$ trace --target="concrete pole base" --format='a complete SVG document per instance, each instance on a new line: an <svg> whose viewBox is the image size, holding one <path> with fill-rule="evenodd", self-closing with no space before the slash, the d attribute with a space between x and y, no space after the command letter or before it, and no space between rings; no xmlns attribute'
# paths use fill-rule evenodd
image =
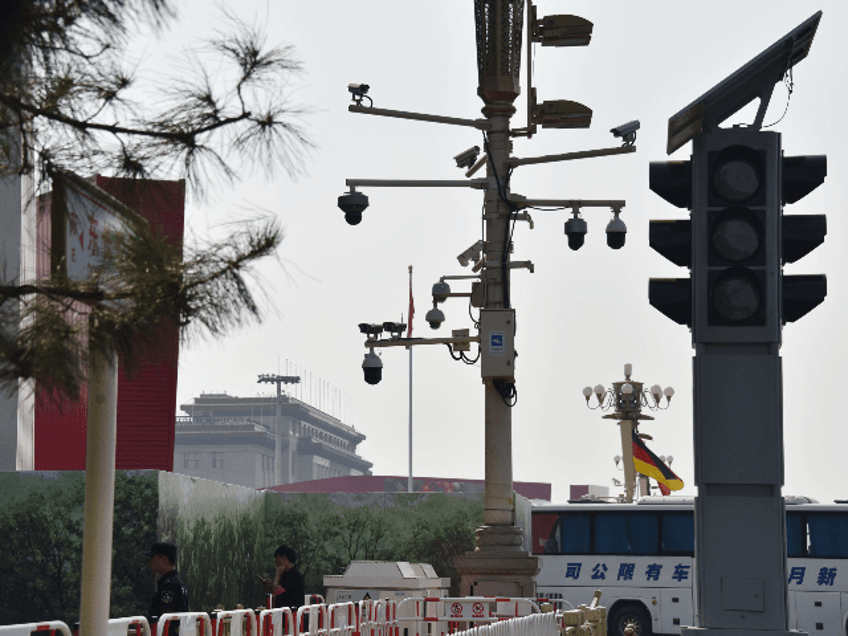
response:
<svg viewBox="0 0 848 636"><path fill-rule="evenodd" d="M520 527L509 525L484 525L476 529L475 534L475 552L480 551L507 551L511 550L516 551L522 551L523 533Z"/></svg>
<svg viewBox="0 0 848 636"><path fill-rule="evenodd" d="M460 588L460 596L489 596L535 598L535 577L540 570L541 565L538 558L521 549L522 537L521 529L513 526L482 526L476 530L476 550L454 559L454 565L461 577Z"/></svg>

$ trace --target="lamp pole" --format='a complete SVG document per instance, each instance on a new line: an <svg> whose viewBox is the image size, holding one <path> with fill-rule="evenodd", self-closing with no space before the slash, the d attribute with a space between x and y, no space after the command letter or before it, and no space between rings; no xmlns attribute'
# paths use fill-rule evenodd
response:
<svg viewBox="0 0 848 636"><path fill-rule="evenodd" d="M646 406L654 411L662 408L661 401L665 396L667 409L674 392L672 387L662 388L658 385L654 385L648 390L643 389L643 383L632 380L632 364L626 363L624 367L625 380L613 383L612 389L607 389L601 384L583 389L583 394L590 409L614 410L602 417L606 419L618 420L621 434L622 458L625 477L625 502L630 504L634 501L636 490L636 471L633 452L633 437L638 434L638 422L644 420L654 420L652 416L642 413L642 407ZM598 404L594 408L590 404L590 399L594 393Z"/></svg>
<svg viewBox="0 0 848 636"><path fill-rule="evenodd" d="M513 210L509 204L509 186L507 178L512 147L509 120L516 111L513 102L520 93L519 77L524 0L503 0L495 2L475 0L475 16L477 35L478 94L484 103L482 113L489 124L484 146L487 157L487 184L484 207L486 267L483 272L485 295L484 310L510 309L509 226ZM492 378L484 377L485 461L484 523L476 532L476 550L454 560L461 577L461 595L488 595L529 596L534 593L534 578L539 569L538 559L522 550L522 531L515 523L512 459L512 426L511 409Z"/></svg>
<svg viewBox="0 0 848 636"><path fill-rule="evenodd" d="M398 332L383 325L359 323L368 350L362 365L365 382L374 385L381 381L383 363L373 350L378 347L449 344L453 358L474 364L464 355L473 341L480 344L479 358L484 391L485 464L484 523L476 532L476 549L453 560L461 579L460 590L466 596L534 597L539 560L524 549L522 531L516 524L512 463L512 407L515 402L515 312L511 306L510 269L519 267L534 271L532 261L511 261L512 229L518 220L534 226L526 207L570 208L574 217L564 226L571 250L581 247L587 226L579 214L587 207L611 207L614 216L607 228L607 243L613 250L623 247L626 229L619 216L626 202L619 200L536 200L510 193L510 173L519 166L635 152L634 139L640 123L635 120L609 131L622 139L622 147L525 158L512 157L512 136L532 136L537 126L559 128L587 128L593 112L581 104L563 99L536 105L533 87L528 87L528 127L510 129L510 121L516 110L513 103L521 91L519 80L523 29L527 5L529 66L530 41L555 46L585 46L591 38L592 23L575 16L548 16L538 21L532 0L474 0L479 96L483 100L482 119L467 119L373 107L368 84L348 84L353 102L348 108L350 112L475 128L483 134L485 156L477 160L478 146L454 156L458 168L466 169L465 180L408 180L346 179L349 191L337 199L348 225L359 225L370 201L357 187L464 187L484 190L484 237L457 258L463 268L475 260L473 271L481 274L458 278L478 278L470 293L451 293L444 276L433 288L433 306L424 319L436 330L446 319L437 305L450 296L469 296L471 306L480 309L479 336L470 336L467 330L455 330L450 338L402 338ZM470 178L486 165L486 178ZM385 330L393 334L389 339L379 337Z"/></svg>
<svg viewBox="0 0 848 636"><path fill-rule="evenodd" d="M276 384L276 395L274 411L275 456L274 475L275 485L286 483L293 483L295 474L293 463L294 462L293 433L290 417L288 429L288 445L287 480L283 482L282 471L282 427L280 419L282 396L281 384L298 384L301 380L299 376L286 376L271 374L260 374L256 383L267 383Z"/></svg>

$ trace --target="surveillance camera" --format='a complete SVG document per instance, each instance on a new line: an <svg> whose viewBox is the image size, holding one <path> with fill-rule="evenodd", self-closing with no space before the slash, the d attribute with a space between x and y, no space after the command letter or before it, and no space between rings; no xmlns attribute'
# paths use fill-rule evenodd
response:
<svg viewBox="0 0 848 636"><path fill-rule="evenodd" d="M636 133L640 128L640 122L636 120L631 121L613 128L609 131L617 138L621 138L626 145L632 145L635 141L636 137Z"/></svg>
<svg viewBox="0 0 848 636"><path fill-rule="evenodd" d="M361 333L371 336L379 336L383 331L383 326L376 324L363 323L359 323L358 327L359 327Z"/></svg>
<svg viewBox="0 0 848 636"><path fill-rule="evenodd" d="M450 287L447 283L443 281L439 281L433 285L432 290L433 299L435 303L441 303L445 301L450 293Z"/></svg>
<svg viewBox="0 0 848 636"><path fill-rule="evenodd" d="M608 223L606 230L608 246L613 249L619 249L624 246L626 235L626 226L616 213L615 217Z"/></svg>
<svg viewBox="0 0 848 636"><path fill-rule="evenodd" d="M368 92L371 86L364 84L350 83L348 87L349 92L356 98L360 98L365 96Z"/></svg>
<svg viewBox="0 0 848 636"><path fill-rule="evenodd" d="M565 224L565 234L567 235L569 247L573 250L577 250L583 246L586 232L587 232L587 225L584 219L575 216L575 217L568 220Z"/></svg>
<svg viewBox="0 0 848 636"><path fill-rule="evenodd" d="M338 206L345 214L345 219L348 224L352 225L356 225L360 223L362 219L362 213L368 206L368 197L362 193L351 190L352 191L338 197Z"/></svg>
<svg viewBox="0 0 848 636"><path fill-rule="evenodd" d="M445 320L445 316L443 312L438 308L434 307L426 313L425 320L427 321L431 328L435 330L438 329Z"/></svg>
<svg viewBox="0 0 848 636"><path fill-rule="evenodd" d="M399 338L406 329L408 325L403 323L387 322L383 322L382 327L383 331L390 333L394 338Z"/></svg>
<svg viewBox="0 0 848 636"><path fill-rule="evenodd" d="M474 165L480 150L479 146L476 145L460 153L454 157L454 159L458 168L463 168L467 169Z"/></svg>
<svg viewBox="0 0 848 636"><path fill-rule="evenodd" d="M376 385L382 380L382 370L383 364L379 356L372 352L370 352L365 354L362 366L365 382L371 385Z"/></svg>
<svg viewBox="0 0 848 636"><path fill-rule="evenodd" d="M483 241L479 239L476 243L457 256L458 261L462 267L468 266L469 262L473 260L475 263L480 260L481 252L483 248Z"/></svg>

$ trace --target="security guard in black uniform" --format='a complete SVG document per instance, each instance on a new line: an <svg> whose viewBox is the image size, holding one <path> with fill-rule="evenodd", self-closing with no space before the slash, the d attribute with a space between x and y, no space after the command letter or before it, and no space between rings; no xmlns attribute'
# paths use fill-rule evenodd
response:
<svg viewBox="0 0 848 636"><path fill-rule="evenodd" d="M151 601L147 617L151 628L151 632L155 633L157 620L165 613L188 612L188 593L175 568L177 553L177 547L171 542L155 542L149 551L143 551L144 555L149 557L148 567L156 577L156 591ZM172 621L169 630L169 636L178 636L178 621Z"/></svg>

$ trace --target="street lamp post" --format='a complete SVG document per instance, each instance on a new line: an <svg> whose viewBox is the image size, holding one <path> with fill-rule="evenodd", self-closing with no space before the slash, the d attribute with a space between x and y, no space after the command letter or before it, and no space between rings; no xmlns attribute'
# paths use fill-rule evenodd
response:
<svg viewBox="0 0 848 636"><path fill-rule="evenodd" d="M466 187L484 191L484 236L457 258L463 267L474 261L474 277L471 293L451 293L444 277L433 289L433 306L424 319L436 330L446 319L438 304L450 296L469 296L471 306L480 310L479 335L469 335L467 330L455 330L450 338L381 338L382 325L359 324L368 351L363 362L364 380L371 385L381 382L383 363L373 349L381 347L448 344L455 359L464 359L471 342L479 342L481 375L484 386L485 434L484 525L477 529L475 550L455 559L454 564L461 577L462 595L535 597L534 577L540 567L537 559L524 550L521 527L516 526L512 465L512 407L515 402L515 312L511 305L510 269L519 268L534 269L532 261L511 261L513 226L520 220L534 226L527 209L569 209L574 218L564 225L570 249L582 247L587 225L580 212L591 207L611 208L614 218L607 227L607 244L614 249L622 248L626 229L619 216L626 202L619 200L576 200L532 199L510 192L510 171L520 166L635 152L635 138L640 122L632 121L609 131L622 140L622 146L536 157L512 157L512 136L532 136L539 124L544 128L588 128L592 110L575 102L559 100L536 105L533 86L528 86L528 127L511 129L509 123L516 110L512 104L521 91L519 79L525 0L474 0L479 81L477 91L484 103L481 120L386 109L374 107L368 84L348 84L353 102L349 107L350 112L474 128L482 132L485 155L478 160L478 145L454 156L458 168L465 168L465 180L408 180L346 179L349 191L337 199L349 225L359 225L370 202L356 187ZM532 42L556 46L576 46L589 44L592 24L574 16L549 16L537 21L532 0L526 0L528 30L528 64ZM486 165L485 178L470 178Z"/></svg>
<svg viewBox="0 0 848 636"><path fill-rule="evenodd" d="M607 389L600 383L593 388L588 386L583 389L583 394L590 409L615 410L601 417L618 420L621 432L622 454L625 477L625 503L634 502L636 487L636 472L633 457L633 437L638 434L638 422L644 420L654 420L652 416L642 413L642 406L655 410L667 408L674 393L673 387L662 388L658 385L654 385L648 390L643 388L643 383L631 380L632 364L624 364L625 380L613 383L612 389ZM597 402L596 407L591 406L590 401L593 394ZM662 405L662 397L666 398L665 408Z"/></svg>
<svg viewBox="0 0 848 636"><path fill-rule="evenodd" d="M488 184L484 206L486 267L482 275L486 292L484 310L510 309L509 243L509 221L513 211L509 203L508 164L511 154L510 119L515 112L513 102L520 93L519 76L524 0L506 0L497 2L475 0L475 11L478 76L478 94L485 104L481 111L489 124L485 145ZM538 573L537 559L522 551L522 533L515 523L512 460L512 426L511 409L496 386L494 378L484 378L485 460L484 525L476 530L476 550L456 560L455 564L461 576L461 593L465 595L502 594L524 596L532 593L534 576ZM491 575L500 569L498 577Z"/></svg>
<svg viewBox="0 0 848 636"><path fill-rule="evenodd" d="M272 374L260 374L256 383L267 383L276 384L276 393L274 418L275 426L275 472L274 477L276 485L287 483L293 483L294 477L294 455L296 448L290 417L288 428L288 443L287 480L283 483L282 472L282 427L280 419L282 396L281 384L296 384L300 382L300 376L284 376Z"/></svg>

